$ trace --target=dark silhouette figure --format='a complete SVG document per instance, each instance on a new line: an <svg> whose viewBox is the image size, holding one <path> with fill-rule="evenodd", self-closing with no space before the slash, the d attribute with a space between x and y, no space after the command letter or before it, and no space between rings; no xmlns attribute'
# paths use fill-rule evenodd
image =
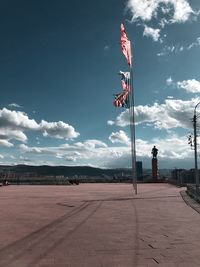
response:
<svg viewBox="0 0 200 267"><path fill-rule="evenodd" d="M151 155L152 153L153 157L154 158L156 159L157 158L158 150L155 145L152 149Z"/></svg>

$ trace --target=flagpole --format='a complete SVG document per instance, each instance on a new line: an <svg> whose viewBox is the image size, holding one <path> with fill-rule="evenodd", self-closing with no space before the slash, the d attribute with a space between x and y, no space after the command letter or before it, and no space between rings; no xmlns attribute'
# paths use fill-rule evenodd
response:
<svg viewBox="0 0 200 267"><path fill-rule="evenodd" d="M126 58L129 66L130 68L130 85L129 108L130 124L131 144L131 155L133 183L133 186L135 190L135 194L137 194L137 180L136 161L136 154L135 135L135 127L134 108L134 100L133 81L133 70L132 63L131 42L128 37L125 30L124 23L121 23L121 35L120 40L122 52Z"/></svg>
<svg viewBox="0 0 200 267"><path fill-rule="evenodd" d="M137 178L136 161L136 152L135 135L135 122L134 105L134 98L133 81L133 68L131 64L130 67L130 92L131 90L130 99L131 97L130 106L130 123L131 141L131 146L132 168L133 182L133 186L135 190L135 194L137 195Z"/></svg>

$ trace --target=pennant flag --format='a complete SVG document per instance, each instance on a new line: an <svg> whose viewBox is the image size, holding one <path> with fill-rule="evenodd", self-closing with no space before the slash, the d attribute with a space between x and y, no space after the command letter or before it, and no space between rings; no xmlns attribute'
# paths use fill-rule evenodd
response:
<svg viewBox="0 0 200 267"><path fill-rule="evenodd" d="M122 22L121 27L121 34L120 41L122 52L126 58L127 60L127 64L128 62L129 66L132 66L132 61L131 48L131 44L130 40L129 40L125 30L124 24Z"/></svg>

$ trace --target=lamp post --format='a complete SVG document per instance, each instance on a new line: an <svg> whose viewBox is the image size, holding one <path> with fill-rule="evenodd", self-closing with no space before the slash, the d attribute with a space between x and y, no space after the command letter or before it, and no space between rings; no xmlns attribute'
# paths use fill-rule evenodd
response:
<svg viewBox="0 0 200 267"><path fill-rule="evenodd" d="M199 188L199 176L198 169L197 154L197 119L196 110L198 106L200 103L200 102L198 102L194 109L193 125L194 127L194 150L195 166L195 174L196 190L200 189Z"/></svg>

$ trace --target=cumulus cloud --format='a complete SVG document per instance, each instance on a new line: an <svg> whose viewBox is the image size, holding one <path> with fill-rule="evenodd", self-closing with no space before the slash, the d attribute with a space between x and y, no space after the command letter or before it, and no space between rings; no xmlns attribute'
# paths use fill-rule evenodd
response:
<svg viewBox="0 0 200 267"><path fill-rule="evenodd" d="M70 139L75 138L79 136L79 133L75 131L75 129L71 126L68 124L61 121L57 122L49 122L42 120L40 124L40 129L44 131L43 134L43 136L48 136L60 139Z"/></svg>
<svg viewBox="0 0 200 267"><path fill-rule="evenodd" d="M80 156L84 158L87 157L88 152L96 154L95 150L101 149L100 150L108 147L107 146L103 141L92 139L90 139L83 142L76 142L71 145L68 144L68 143L60 145L59 147L28 147L27 145L23 144L19 146L22 152L26 152L39 154L41 153L46 154L50 154L57 155L55 156L61 158L66 156L71 157L73 156L74 158L78 157L79 158Z"/></svg>
<svg viewBox="0 0 200 267"><path fill-rule="evenodd" d="M28 147L27 145L23 144L19 145L21 152L28 153L36 154L53 155L60 158L72 158L73 156L74 161L77 159L90 159L97 158L102 160L108 157L115 152L116 148L110 148L103 142L99 140L87 140L83 142L78 142L71 144L64 144L57 147ZM123 150L127 150L127 147L122 149Z"/></svg>
<svg viewBox="0 0 200 267"><path fill-rule="evenodd" d="M174 82L172 78L170 77L166 80L166 84L169 86L173 86L178 88L179 89L183 89L187 92L192 93L200 93L200 81L199 81L195 79L184 80L182 81Z"/></svg>
<svg viewBox="0 0 200 267"><path fill-rule="evenodd" d="M0 128L20 129L25 129L32 130L39 129L39 126L35 120L31 119L29 119L28 115L23 112L19 111L12 111L5 108L4 107L1 111L0 109Z"/></svg>
<svg viewBox="0 0 200 267"><path fill-rule="evenodd" d="M117 117L115 121L115 123L117 126L124 127L129 126L130 122L130 115L128 110L124 110L126 111L121 112Z"/></svg>
<svg viewBox="0 0 200 267"><path fill-rule="evenodd" d="M137 149L137 155L141 157L144 157L151 156L151 150L153 145L157 145L155 146L159 148L159 158L181 159L188 158L190 154L191 156L191 151L188 145L186 136L180 136L173 134L169 136L165 138L153 138L153 139L149 141L140 139L137 139L136 143Z"/></svg>
<svg viewBox="0 0 200 267"><path fill-rule="evenodd" d="M160 29L154 29L145 25L144 32L143 31L143 36L151 37L156 43L159 39L160 37Z"/></svg>
<svg viewBox="0 0 200 267"><path fill-rule="evenodd" d="M41 153L43 152L44 154L45 150L44 148L34 147L28 147L28 146L24 144L20 144L19 146L21 151L24 152L29 152L38 153L36 154Z"/></svg>
<svg viewBox="0 0 200 267"><path fill-rule="evenodd" d="M0 144L8 147L12 146L11 140L17 140L23 143L27 142L27 137L24 131L32 131L36 132L37 131L42 132L44 136L48 136L61 139L72 139L78 137L79 133L75 131L75 129L70 125L61 121L57 122L48 122L43 120L38 124L34 119L30 119L26 113L20 111L10 110L6 108L0 109Z"/></svg>
<svg viewBox="0 0 200 267"><path fill-rule="evenodd" d="M168 17L165 18L166 22L164 23L181 23L185 22L189 19L191 15L195 13L191 7L187 0L128 0L127 5L127 9L130 10L132 17L132 21L142 20L143 21L149 21L154 18L157 18L157 15L158 11L161 11L165 17L167 13L171 16L169 20ZM159 9L161 6L160 10Z"/></svg>
<svg viewBox="0 0 200 267"><path fill-rule="evenodd" d="M99 145L92 146L88 146L88 139L84 142L80 142L72 144L71 145L67 144L56 147L29 147L23 144L20 145L20 149L22 153L27 153L33 155L39 155L41 160L42 155L45 159L48 156L59 158L59 160L63 160L68 162L68 163L73 165L75 163L79 165L89 165L101 167L106 167L109 165L109 161L111 161L114 159L124 158L127 154L130 158L131 152L130 147L127 146L123 147L109 147L106 145L97 146ZM101 141L97 140L96 141L97 144L101 143ZM86 164L82 163L87 162ZM129 163L130 159L128 162Z"/></svg>
<svg viewBox="0 0 200 267"><path fill-rule="evenodd" d="M0 139L0 146L9 147L13 147L13 144L7 140Z"/></svg>
<svg viewBox="0 0 200 267"><path fill-rule="evenodd" d="M192 80L186 80L177 82L177 87L185 90L188 92L195 93L200 93L200 82L194 79L190 79Z"/></svg>
<svg viewBox="0 0 200 267"><path fill-rule="evenodd" d="M121 130L117 132L112 132L110 136L109 135L109 139L112 143L116 143L129 144L130 142L129 137L127 135L124 131Z"/></svg>
<svg viewBox="0 0 200 267"><path fill-rule="evenodd" d="M44 156L49 155L69 163L73 165L75 163L79 165L83 164L83 162L87 162L87 165L91 165L101 167L131 167L131 148L127 144L118 146L111 147L107 146L94 146L88 147L87 140L85 142L79 143L61 145L57 147L29 147L23 144L20 144L21 152L31 154L39 155L40 159ZM148 140L136 139L136 150L138 159L147 159L150 163L151 154L151 150L154 144L158 147L159 151L159 160L173 160L174 165L176 160L182 160L190 158L193 152L188 145L186 136L179 136L174 134L170 134L164 138L155 138ZM102 142L99 140L92 140L96 143Z"/></svg>
<svg viewBox="0 0 200 267"><path fill-rule="evenodd" d="M154 144L160 150L158 151L159 163L159 167L163 168L164 167L174 168L177 164L183 168L188 167L186 168L191 168L193 163L193 152L190 148L187 143L187 136L180 136L171 134L163 138L155 138L148 140L136 139L136 148L137 160L142 160L144 167L151 167L151 151ZM127 148L126 153L121 153L120 157L116 157L110 158L106 164L106 166L111 167L118 167L131 166L130 157L130 147L129 150ZM120 152L120 147L118 151Z"/></svg>
<svg viewBox="0 0 200 267"><path fill-rule="evenodd" d="M9 140L14 139L22 142L26 142L27 141L27 137L23 132L18 130L4 129L0 129L0 139L3 140Z"/></svg>
<svg viewBox="0 0 200 267"><path fill-rule="evenodd" d="M151 106L145 105L140 105L135 107L135 118L136 124L140 124L144 123L158 129L165 129L167 130L180 127L187 129L192 127L192 123L191 121L193 114L194 107L200 100L200 98L195 98L186 101L182 100L170 99L166 99L164 103L162 104L155 103ZM130 121L129 116L129 111L125 110L116 118L115 123L118 126L122 127L129 126Z"/></svg>

